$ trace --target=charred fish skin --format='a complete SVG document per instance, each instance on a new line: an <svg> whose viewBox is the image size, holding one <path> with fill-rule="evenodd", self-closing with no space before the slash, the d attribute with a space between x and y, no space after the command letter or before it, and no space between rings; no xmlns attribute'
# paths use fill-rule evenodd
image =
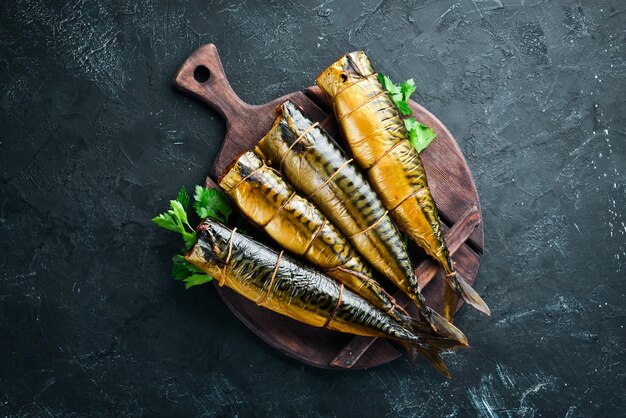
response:
<svg viewBox="0 0 626 418"><path fill-rule="evenodd" d="M277 171L265 165L261 158L252 152L246 152L237 159L220 180L220 186L231 198L242 214L256 226L262 229L282 247L306 260L374 304L398 319L405 313L373 278L370 269L360 258L346 239L336 228L314 205L295 192Z"/></svg>
<svg viewBox="0 0 626 418"><path fill-rule="evenodd" d="M407 234L444 268L448 285L443 315L448 319L452 320L457 301L450 288L479 310L489 314L489 308L473 289L456 273L442 234L438 213L428 185L426 175L419 155L409 142L405 126L396 105L378 80L369 60L362 51L347 54L321 73L317 79L317 84L331 100L334 112L350 149L358 165L367 172L368 178L398 226Z"/></svg>
<svg viewBox="0 0 626 418"><path fill-rule="evenodd" d="M289 101L285 101L277 110L277 118L271 130L258 142L257 149L272 166L280 171L297 190L307 196L348 238L358 252L381 274L395 284L406 293L417 299L419 304L424 303L419 297L419 290L412 266L404 244L398 231L373 189L348 157L331 137L320 127L304 116L297 106Z"/></svg>
<svg viewBox="0 0 626 418"><path fill-rule="evenodd" d="M428 333L423 334L396 321L367 301L328 277L252 239L213 220L207 219L197 227L198 242L184 256L192 264L218 280L220 285L225 285L258 305L306 324L316 327L325 327L332 330L366 336L390 338L402 342L412 359L414 350L426 355L440 372L449 377L439 353L444 350L467 346L467 340L460 342Z"/></svg>

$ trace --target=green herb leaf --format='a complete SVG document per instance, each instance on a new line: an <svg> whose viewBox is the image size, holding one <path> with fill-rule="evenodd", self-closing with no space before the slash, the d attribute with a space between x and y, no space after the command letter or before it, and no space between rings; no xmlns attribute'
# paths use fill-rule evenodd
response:
<svg viewBox="0 0 626 418"><path fill-rule="evenodd" d="M397 101L396 104L401 114L405 116L409 115L412 113L412 109L410 107L407 102L403 101Z"/></svg>
<svg viewBox="0 0 626 418"><path fill-rule="evenodd" d="M172 259L172 276L178 280L182 280L192 274L202 273L202 270L201 270L192 264L188 262L182 254L176 254Z"/></svg>
<svg viewBox="0 0 626 418"><path fill-rule="evenodd" d="M209 217L217 219L226 223L232 211L228 199L225 193L220 190L216 189L205 188L198 185L195 188L194 199L194 203L193 205L197 213L200 218L205 218Z"/></svg>
<svg viewBox="0 0 626 418"><path fill-rule="evenodd" d="M378 73L378 79L379 81L392 96L395 95L401 94L401 88L394 83L393 82L389 77L381 73Z"/></svg>
<svg viewBox="0 0 626 418"><path fill-rule="evenodd" d="M182 254L178 254L173 257L172 276L177 280L185 282L186 289L193 286L198 285L212 281L213 278L186 260Z"/></svg>
<svg viewBox="0 0 626 418"><path fill-rule="evenodd" d="M191 274L187 266L189 264L186 260L182 254L176 254L172 259L172 268L171 273L173 278L177 280L182 280Z"/></svg>
<svg viewBox="0 0 626 418"><path fill-rule="evenodd" d="M403 116L408 116L412 114L412 110L409 105L408 101L411 95L416 89L415 83L413 78L403 82L398 86L388 77L380 73L378 73L378 80L388 92ZM436 137L434 130L429 127L418 122L413 118L404 119L405 128L406 126L409 141L418 153L424 150Z"/></svg>
<svg viewBox="0 0 626 418"><path fill-rule="evenodd" d="M189 223L186 210L189 205L190 198L185 188L181 187L175 200L170 200L170 209L151 220L159 226L181 234L185 244L185 249L191 248L197 241L196 233ZM211 217L226 222L232 211L226 196L222 191L196 186L194 196L194 208L201 218ZM173 256L172 275L175 279L183 281L187 289L193 286L200 285L212 281L212 277L187 261L181 253Z"/></svg>
<svg viewBox="0 0 626 418"><path fill-rule="evenodd" d="M177 200L170 200L170 208L167 212L163 213L152 219L156 224L164 228L181 234L185 243L186 248L189 248L195 244L196 240L196 234L194 229L189 224L186 211L181 202ZM184 198L179 191L179 197Z"/></svg>
<svg viewBox="0 0 626 418"><path fill-rule="evenodd" d="M400 87L402 95L402 100L406 102L410 97L411 95L416 89L415 83L413 79L409 79L401 83Z"/></svg>
<svg viewBox="0 0 626 418"><path fill-rule="evenodd" d="M156 217L152 219L153 222L162 227L169 230L176 232L180 232L178 225L174 220L170 214L166 212L166 213L161 214Z"/></svg>
<svg viewBox="0 0 626 418"><path fill-rule="evenodd" d="M195 231L191 232L187 232L183 233L183 239L185 244L185 248L188 249L194 246L197 241L197 237Z"/></svg>
<svg viewBox="0 0 626 418"><path fill-rule="evenodd" d="M181 227L181 230L184 231L184 225L188 226L192 231L193 229L189 224L186 211L182 204L177 200L171 200L170 203L171 210L167 212L170 213Z"/></svg>
<svg viewBox="0 0 626 418"><path fill-rule="evenodd" d="M206 274L197 274L189 276L183 280L185 283L185 288L188 289L193 286L201 285L210 281L214 280L212 277Z"/></svg>
<svg viewBox="0 0 626 418"><path fill-rule="evenodd" d="M382 85L388 92L402 115L409 115L413 112L407 102L410 96L416 90L415 84L413 79L408 80L398 85L394 83L389 77L383 74L379 73L378 78Z"/></svg>
<svg viewBox="0 0 626 418"><path fill-rule="evenodd" d="M414 118L409 118L404 120L404 123L407 130L409 136L409 140L412 145L418 153L422 151L436 138L436 134L433 129L416 121Z"/></svg>
<svg viewBox="0 0 626 418"><path fill-rule="evenodd" d="M186 210L188 206L189 202L189 196L184 186L181 186L178 193L176 200L181 203L182 207Z"/></svg>

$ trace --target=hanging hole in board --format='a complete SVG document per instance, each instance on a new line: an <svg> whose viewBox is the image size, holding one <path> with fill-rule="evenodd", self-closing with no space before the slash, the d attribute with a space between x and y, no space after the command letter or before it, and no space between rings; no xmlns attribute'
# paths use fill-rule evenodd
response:
<svg viewBox="0 0 626 418"><path fill-rule="evenodd" d="M194 71L194 78L197 82L202 83L204 83L209 80L209 79L211 75L210 70L206 67L201 65L197 67L196 67Z"/></svg>

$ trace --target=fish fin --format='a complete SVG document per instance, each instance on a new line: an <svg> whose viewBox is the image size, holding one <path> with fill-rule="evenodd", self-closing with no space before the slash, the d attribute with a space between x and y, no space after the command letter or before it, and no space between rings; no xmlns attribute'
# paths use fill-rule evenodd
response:
<svg viewBox="0 0 626 418"><path fill-rule="evenodd" d="M415 362L418 360L419 356L419 352L422 351L413 343L404 341L400 341L398 342L402 345L406 352L408 357L411 362Z"/></svg>
<svg viewBox="0 0 626 418"><path fill-rule="evenodd" d="M454 326L451 322L428 307L422 294L417 292L412 300L418 306L420 318L426 322L436 334L452 338L467 345L467 339L459 329Z"/></svg>
<svg viewBox="0 0 626 418"><path fill-rule="evenodd" d="M436 326L439 334L448 338L454 339L460 343L464 346L468 347L469 345L467 338L460 329L459 329L446 319L434 311L431 311L431 320Z"/></svg>
<svg viewBox="0 0 626 418"><path fill-rule="evenodd" d="M470 347L468 341L465 335L457 328L448 322L438 314L433 311L431 316L438 326L438 331L434 331L431 325L422 318L416 319L406 315L399 316L399 319L402 324L413 331L416 336L435 347L447 350Z"/></svg>
<svg viewBox="0 0 626 418"><path fill-rule="evenodd" d="M437 350L430 348L426 348L414 343L403 341L399 343L404 347L411 362L416 362L419 357L420 352L428 359L438 372L450 380L451 376L440 354Z"/></svg>
<svg viewBox="0 0 626 418"><path fill-rule="evenodd" d="M489 316L492 314L486 303L470 285L457 273L453 276L448 277L448 283L455 292L462 297L464 301L473 307ZM447 302L450 302L446 300L446 306L450 309L450 307Z"/></svg>
<svg viewBox="0 0 626 418"><path fill-rule="evenodd" d="M263 152L259 146L256 146L253 150L254 154L255 154L264 161L267 161L267 157L265 156Z"/></svg>
<svg viewBox="0 0 626 418"><path fill-rule="evenodd" d="M441 374L448 379L452 379L448 369L439 353L432 351L424 351L423 354L431 363L436 369Z"/></svg>
<svg viewBox="0 0 626 418"><path fill-rule="evenodd" d="M442 314L444 318L450 322L453 322L456 311L458 304L458 295L453 289L452 285L447 281L445 283L443 301L443 309Z"/></svg>

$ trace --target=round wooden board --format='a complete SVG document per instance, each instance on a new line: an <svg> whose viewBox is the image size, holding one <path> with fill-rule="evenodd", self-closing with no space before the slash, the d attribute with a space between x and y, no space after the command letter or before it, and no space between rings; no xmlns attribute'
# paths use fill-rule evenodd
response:
<svg viewBox="0 0 626 418"><path fill-rule="evenodd" d="M341 144L335 121L329 110L327 100L316 87L310 87L301 92L294 92L263 105L250 105L241 101L232 90L227 80L215 46L208 43L195 51L180 68L173 83L178 87L214 107L227 121L227 134L211 171L211 177L216 178L235 157L252 148L271 126L275 116L275 108L286 99L294 101L312 119L318 121ZM430 187L444 225L444 232L459 244L453 244L447 239L457 270L469 283L473 283L478 271L483 245L483 233L479 201L471 172L455 139L440 121L422 106L411 102L414 118L435 130L437 138L421 155L428 177ZM216 286L218 293L235 316L264 341L279 351L306 364L322 368L340 368L363 369L382 365L398 358L402 354L388 341L377 339L369 347L364 338L308 326L260 307L229 289ZM443 276L432 260L427 259L415 268L429 306L440 312L443 298ZM198 69L207 70L208 78L197 79ZM217 187L209 177L206 184ZM360 349L362 354L353 355Z"/></svg>

